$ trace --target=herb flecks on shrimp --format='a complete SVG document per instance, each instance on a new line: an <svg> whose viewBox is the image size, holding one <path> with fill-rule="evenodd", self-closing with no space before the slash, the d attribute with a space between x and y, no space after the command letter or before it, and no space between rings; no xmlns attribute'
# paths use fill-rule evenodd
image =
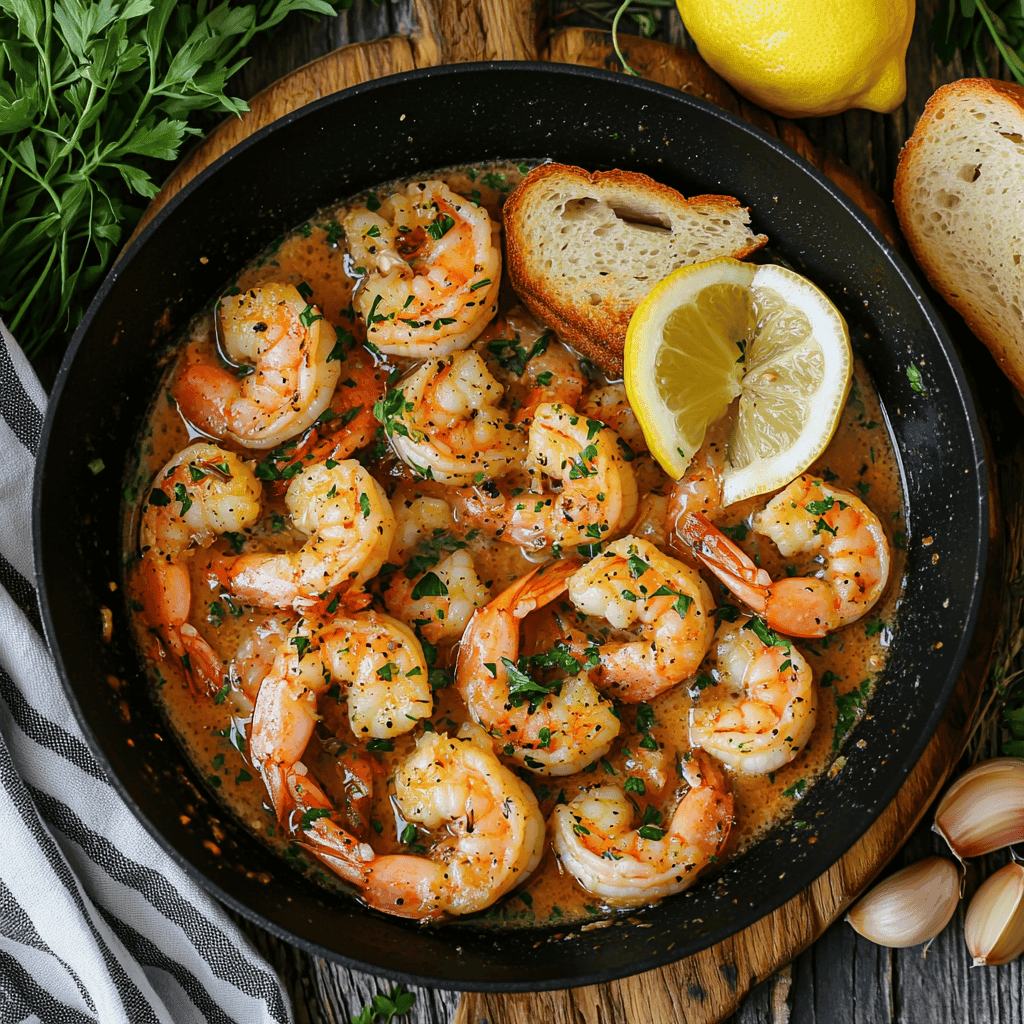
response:
<svg viewBox="0 0 1024 1024"><path fill-rule="evenodd" d="M213 360L206 346L193 346L171 391L184 417L200 430L213 437L257 449L272 448L308 428L328 406L340 373L340 363L331 357L337 340L335 330L293 285L270 283L239 294L222 296L216 313L217 335L228 365Z"/></svg>
<svg viewBox="0 0 1024 1024"><path fill-rule="evenodd" d="M595 544L612 539L622 533L636 513L638 498L636 483L630 464L632 452L617 435L598 420L590 420L561 404L542 404L536 409L529 427L529 440L524 466L530 482L529 489L513 489L506 493L497 486L479 486L456 493L456 506L467 521L486 530L504 542L530 549L574 550L581 547L589 552Z"/></svg>
<svg viewBox="0 0 1024 1024"><path fill-rule="evenodd" d="M125 495L139 518L139 545L130 572L138 638L154 670L157 694L213 787L276 848L330 886L338 878L374 909L419 920L490 910L484 922L540 922L651 902L681 890L749 843L823 771L877 679L895 600L884 524L900 515L894 464L869 390L858 389L828 460L769 500L721 507L731 423L716 423L680 481L671 481L650 454L621 384L602 375L500 286L500 201L520 171L508 166L380 188L305 224L240 272L217 305L197 314L162 392ZM874 607L879 622L829 635ZM895 574L906 556L894 545Z"/></svg>
<svg viewBox="0 0 1024 1024"><path fill-rule="evenodd" d="M195 693L211 695L220 689L224 667L211 646L189 620L192 606L192 583L189 568L195 550L210 546L219 535L247 530L259 518L261 487L250 466L234 454L210 443L198 442L176 454L156 476L143 509L140 531L141 560L135 565L134 580L141 597L146 621L177 659Z"/></svg>
<svg viewBox="0 0 1024 1024"><path fill-rule="evenodd" d="M353 303L366 326L367 340L385 354L414 357L440 356L466 347L483 331L495 313L501 274L499 226L492 221L486 210L451 192L441 181L418 181L387 197L374 212L366 207L352 211L343 222L353 261L367 273Z"/></svg>
<svg viewBox="0 0 1024 1024"><path fill-rule="evenodd" d="M774 580L701 513L686 513L680 530L699 558L731 591L781 633L802 637L821 637L862 617L877 603L888 580L890 560L888 540L877 516L856 495L827 486L822 479L804 473L773 498L754 519L754 531L772 539L783 556L820 557L823 566L812 574Z"/></svg>

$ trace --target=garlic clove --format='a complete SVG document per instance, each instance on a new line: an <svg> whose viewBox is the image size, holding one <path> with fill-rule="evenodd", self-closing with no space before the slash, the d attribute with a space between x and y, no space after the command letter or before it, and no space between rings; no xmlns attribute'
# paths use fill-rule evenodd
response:
<svg viewBox="0 0 1024 1024"><path fill-rule="evenodd" d="M936 811L934 829L945 838L952 852L959 858L979 856L1024 840L1024 759L1009 757L981 761L959 777L943 798Z"/></svg>
<svg viewBox="0 0 1024 1024"><path fill-rule="evenodd" d="M979 888L970 903L965 920L965 939L975 965L1002 965L1014 959L1024 951L1024 866L1012 861L987 879Z"/></svg>
<svg viewBox="0 0 1024 1024"><path fill-rule="evenodd" d="M902 948L928 941L940 933L954 914L960 897L960 870L953 862L945 858L934 856L917 862L895 873L877 885L846 914L846 919L858 934L880 945Z"/></svg>

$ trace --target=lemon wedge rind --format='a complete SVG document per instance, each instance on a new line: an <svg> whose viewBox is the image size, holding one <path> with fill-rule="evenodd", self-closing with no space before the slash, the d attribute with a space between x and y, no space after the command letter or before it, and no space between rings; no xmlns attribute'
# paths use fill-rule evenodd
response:
<svg viewBox="0 0 1024 1024"><path fill-rule="evenodd" d="M758 350L773 343L762 319L747 360L737 424L729 445L729 459L723 471L723 501L726 505L780 488L811 466L820 457L837 429L852 381L853 358L847 322L828 297L808 279L782 266L760 266L750 285L755 307L762 315L766 306L778 301L788 310L796 310L809 321L810 334L798 343L784 346L763 362ZM793 420L772 437L757 438L758 428L764 430L772 412ZM766 399L758 382L766 376L774 376L774 388L778 397L775 409L757 409ZM781 445L777 442L779 433L789 433Z"/></svg>

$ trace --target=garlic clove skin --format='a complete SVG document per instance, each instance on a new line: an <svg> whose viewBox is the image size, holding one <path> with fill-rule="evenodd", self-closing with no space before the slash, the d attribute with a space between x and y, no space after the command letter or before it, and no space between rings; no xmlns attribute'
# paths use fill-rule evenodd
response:
<svg viewBox="0 0 1024 1024"><path fill-rule="evenodd" d="M945 838L952 852L960 859L983 855L1012 844L1024 841L1024 758L997 758L979 762L959 777L943 798L936 811L934 829Z"/></svg>
<svg viewBox="0 0 1024 1024"><path fill-rule="evenodd" d="M877 944L897 948L912 946L932 939L942 931L955 912L960 896L961 876L958 866L946 858L932 856L900 870L874 887L846 915L846 919L858 934Z"/></svg>
<svg viewBox="0 0 1024 1024"><path fill-rule="evenodd" d="M1024 866L1012 861L987 879L978 889L971 901L965 918L965 938L975 966L984 965L995 966L1007 963L1024 952Z"/></svg>

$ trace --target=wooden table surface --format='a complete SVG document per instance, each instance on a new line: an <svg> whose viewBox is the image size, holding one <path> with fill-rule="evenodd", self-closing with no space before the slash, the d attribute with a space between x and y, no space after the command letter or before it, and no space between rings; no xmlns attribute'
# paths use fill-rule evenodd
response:
<svg viewBox="0 0 1024 1024"><path fill-rule="evenodd" d="M890 1021L927 1024L950 1021L990 1024L1024 1021L1024 976L1019 962L999 968L969 969L970 960L962 938L965 900L958 914L924 957L921 946L905 950L888 950L862 940L841 920L795 960L751 991L728 1024L816 1024L879 1024ZM799 122L812 141L843 160L886 201L890 201L898 153L935 87L976 72L957 60L947 67L937 59L928 31L934 13L945 0L918 0L916 22L907 58L908 94L902 106L888 116L862 111ZM356 0L351 10L331 19L289 18L273 40L252 46L250 63L234 78L230 92L248 98L296 68L341 46L410 31L411 2L386 0L379 7L366 0ZM279 971L292 997L297 1023L347 1022L377 991L387 991L387 981L341 968L299 951L240 919L253 942ZM1010 498L1007 515L1019 526L1020 463L1010 458L1024 433L1007 384L979 344L970 337L956 316L946 311L970 372L984 393L987 419L1000 460L999 473L1004 499ZM405 1020L419 1024L450 1024L461 998L457 992L417 990L417 1001ZM602 25L563 0L537 0L541 26ZM928 830L929 814L891 865L895 868L943 848ZM664 12L657 38L676 45L692 47L675 10ZM981 877L1000 866L1006 857L997 855L981 868ZM627 17L621 25L625 32L636 31ZM461 0L444 0L460 8ZM979 880L969 876L969 887Z"/></svg>

